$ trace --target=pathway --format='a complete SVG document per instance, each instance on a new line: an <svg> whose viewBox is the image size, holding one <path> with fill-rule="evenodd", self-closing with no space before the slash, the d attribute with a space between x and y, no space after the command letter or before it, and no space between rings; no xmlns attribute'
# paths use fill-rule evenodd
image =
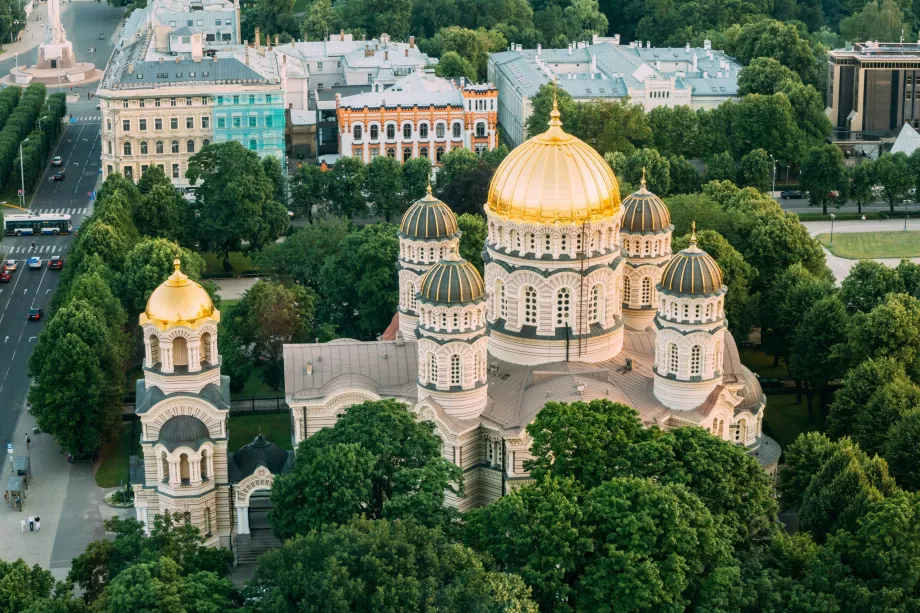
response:
<svg viewBox="0 0 920 613"><path fill-rule="evenodd" d="M238 300L242 298L244 293L260 280L254 277L243 277L241 278L213 279L214 282L218 289L218 292L222 299L231 300Z"/></svg>
<svg viewBox="0 0 920 613"><path fill-rule="evenodd" d="M888 220L867 220L841 221L833 222L833 233L892 232L899 232L904 230L904 219L890 219ZM834 275L838 284L848 275L851 268L856 264L858 260L842 258L835 255L822 246L825 253L827 264ZM831 232L832 222L820 221L816 222L801 222L812 236ZM880 258L875 260L891 267L896 267L902 258ZM906 225L908 230L920 230L920 222L911 218ZM910 258L914 263L920 263L920 257Z"/></svg>

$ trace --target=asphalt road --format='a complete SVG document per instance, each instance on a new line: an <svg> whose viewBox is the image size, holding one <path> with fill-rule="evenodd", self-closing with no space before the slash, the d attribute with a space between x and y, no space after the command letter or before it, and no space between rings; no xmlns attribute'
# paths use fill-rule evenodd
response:
<svg viewBox="0 0 920 613"><path fill-rule="evenodd" d="M50 304L59 279L59 272L46 268L50 255L63 255L67 267L67 251L74 240L72 235L47 236L4 236L0 245L3 260L14 259L19 266L10 283L0 284L0 445L10 442L21 443L22 433L13 432L30 385L27 373L27 363L45 321L36 322L27 320L29 308L43 308L47 319ZM62 155L67 178L61 182L50 182L51 173L59 169L49 167L37 188L29 210L37 212L71 212L73 227L78 227L91 209L88 193L93 191L97 181L100 156L100 124L85 122L66 126L53 155ZM34 254L42 259L42 270L29 270L26 260ZM8 208L3 211L10 214L19 212ZM36 246L34 251L30 248L33 241Z"/></svg>

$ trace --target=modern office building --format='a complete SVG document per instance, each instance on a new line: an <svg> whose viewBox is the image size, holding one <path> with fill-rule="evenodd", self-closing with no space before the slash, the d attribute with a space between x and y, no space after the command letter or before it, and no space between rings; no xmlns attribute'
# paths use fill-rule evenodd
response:
<svg viewBox="0 0 920 613"><path fill-rule="evenodd" d="M681 48L666 48L652 47L650 42L635 41L626 45L620 45L620 37L594 37L591 42L576 42L563 49L523 49L521 45L512 44L509 50L489 55L488 80L498 88L498 119L504 138L513 146L519 145L527 139L526 122L532 111L531 100L541 86L557 80L558 86L578 101L629 98L649 111L655 107L686 105L696 109L713 109L726 100L737 98L739 73L742 66L724 52L712 49L710 41L705 41L703 48L693 48L688 44Z"/></svg>
<svg viewBox="0 0 920 613"><path fill-rule="evenodd" d="M285 163L284 63L270 46L262 46L258 33L252 45L239 44L239 18L235 5L228 2L184 3L188 10L177 10L175 2L156 0L144 9L136 10L128 21L97 92L102 114L102 169L105 177L115 171L134 179L139 178L148 166L160 166L179 188L187 187L185 175L189 158L207 144L235 140L262 156L274 155Z"/></svg>

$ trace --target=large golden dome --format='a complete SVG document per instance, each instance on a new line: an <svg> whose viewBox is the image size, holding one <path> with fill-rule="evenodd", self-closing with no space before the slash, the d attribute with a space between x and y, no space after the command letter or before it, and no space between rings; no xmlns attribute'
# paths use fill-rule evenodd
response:
<svg viewBox="0 0 920 613"><path fill-rule="evenodd" d="M577 223L607 218L617 213L620 207L620 194L617 180L611 168L594 149L579 139L563 131L559 112L554 104L548 131L530 139L512 151L497 169L490 185L487 207L492 213L514 221L542 223Z"/></svg>
<svg viewBox="0 0 920 613"><path fill-rule="evenodd" d="M180 260L176 259L174 263L175 270L165 282L155 289L148 300L145 311L141 318L140 324L148 322L170 325L185 322L191 323L203 318L209 317L219 321L219 312L215 309L208 293L197 283L188 278L180 269Z"/></svg>

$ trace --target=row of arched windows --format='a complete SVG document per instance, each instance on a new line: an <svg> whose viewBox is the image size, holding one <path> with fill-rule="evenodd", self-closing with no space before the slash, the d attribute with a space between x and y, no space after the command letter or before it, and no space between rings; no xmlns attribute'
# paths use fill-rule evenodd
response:
<svg viewBox="0 0 920 613"><path fill-rule="evenodd" d="M504 227L490 224L488 240L493 247L511 252L517 251L520 255L531 254L541 258L545 253L555 256L566 254L573 258L583 251L582 232L577 230L572 232L573 236L571 241L568 233L554 235L548 232L537 233L530 231L519 231L515 229L506 232ZM588 254L605 252L615 247L619 226L609 226L606 230L596 229L588 233Z"/></svg>
<svg viewBox="0 0 920 613"><path fill-rule="evenodd" d="M463 386L464 366L462 357L458 354L451 354L448 359L448 382L450 386ZM425 378L428 384L436 385L439 380L440 366L438 358L436 354L429 352L425 361L426 366L425 371ZM484 352L480 350L474 354L472 368L473 383L485 381L486 377L486 364Z"/></svg>
<svg viewBox="0 0 920 613"><path fill-rule="evenodd" d="M181 336L177 336L172 341L172 348L173 366L189 366L189 361L187 339ZM202 366L210 365L212 361L211 333L205 332L200 339L200 361ZM154 335L149 336L150 352L150 363L147 367L153 367L161 362L161 355L159 338Z"/></svg>
<svg viewBox="0 0 920 613"><path fill-rule="evenodd" d="M711 356L705 356L703 345L697 344L691 346L689 354L689 367L686 374L689 376L703 376L703 371L704 359L710 360L709 364L712 368L713 372L720 371L718 367L722 360L721 342L716 341L715 345ZM686 359L686 356L682 356L677 345L673 342L669 342L666 347L666 357L665 366L667 370L665 374L671 374L675 375L684 374L680 372L681 361Z"/></svg>
<svg viewBox="0 0 920 613"><path fill-rule="evenodd" d="M665 236L641 237L627 237L622 237L623 246L628 255L632 257L656 257L660 255L667 255L670 251L669 247L670 239Z"/></svg>
<svg viewBox="0 0 920 613"><path fill-rule="evenodd" d="M420 324L433 330L451 332L478 328L484 325L482 314L479 310L467 310L462 312L456 311L449 314L445 311L439 313L431 309L422 309L420 317Z"/></svg>
<svg viewBox="0 0 920 613"><path fill-rule="evenodd" d="M406 282L404 289L404 293L402 303L410 310L414 312L418 310L417 288L413 282Z"/></svg>
<svg viewBox="0 0 920 613"><path fill-rule="evenodd" d="M639 305L652 305L652 278L647 276L641 279L639 290ZM629 276L624 276L624 283L623 300L624 304L629 304L633 302L633 290L631 280Z"/></svg>
<svg viewBox="0 0 920 613"><path fill-rule="evenodd" d="M134 156L134 144L130 141L123 141L123 156ZM195 139L189 139L185 141L184 148L184 153L195 153L197 145ZM147 140L139 142L138 151L138 155L148 155L151 153L149 144ZM161 140L156 140L153 145L153 154L165 154L165 143ZM182 152L182 147L179 140L172 140L170 143L170 153L174 154L178 154ZM113 156L113 142L107 141L108 154ZM202 139L202 147L209 145L210 139Z"/></svg>
<svg viewBox="0 0 920 613"><path fill-rule="evenodd" d="M662 316L679 321L708 321L720 319L724 317L724 300L721 299L716 302L709 302L704 305L700 303L692 305L687 302L683 302L678 300L662 298L659 307L659 312Z"/></svg>
<svg viewBox="0 0 920 613"><path fill-rule="evenodd" d="M573 290L567 287L563 287L556 290L553 319L554 327L570 327L575 328ZM532 286L524 286L519 291L519 310L518 314L519 324L523 326L537 326L540 303L537 290ZM588 324L605 322L605 287L601 284L595 284L590 289L588 297ZM505 283L500 279L496 279L493 284L492 309L492 317L496 319L507 319L507 301Z"/></svg>
<svg viewBox="0 0 920 613"><path fill-rule="evenodd" d="M192 473L189 456L185 453L181 453L175 470L176 472L171 471L170 463L166 451L161 452L160 479L163 483L177 482L181 485L186 486L191 484ZM198 466L198 474L202 481L207 481L211 473L211 466L210 457L207 449L202 449Z"/></svg>
<svg viewBox="0 0 920 613"><path fill-rule="evenodd" d="M398 131L403 140L411 140L413 136L413 123L406 122L398 129L396 123L387 123L382 129L386 140L396 140ZM366 133L371 141L376 141L380 139L381 127L378 123L372 123L367 128ZM418 135L420 139L428 139L432 135L429 122L418 123ZM434 125L434 138L443 139L447 137L447 124L439 122ZM451 137L457 139L462 138L463 122L457 121L450 125ZM357 142L361 141L365 134L365 127L361 124L355 124L352 129L353 140ZM477 134L480 130L485 136L486 125L483 121L476 124Z"/></svg>
<svg viewBox="0 0 920 613"><path fill-rule="evenodd" d="M400 244L400 257L405 260L414 262L425 263L436 263L445 257L453 250L455 250L455 246L450 244L439 244L426 246Z"/></svg>

